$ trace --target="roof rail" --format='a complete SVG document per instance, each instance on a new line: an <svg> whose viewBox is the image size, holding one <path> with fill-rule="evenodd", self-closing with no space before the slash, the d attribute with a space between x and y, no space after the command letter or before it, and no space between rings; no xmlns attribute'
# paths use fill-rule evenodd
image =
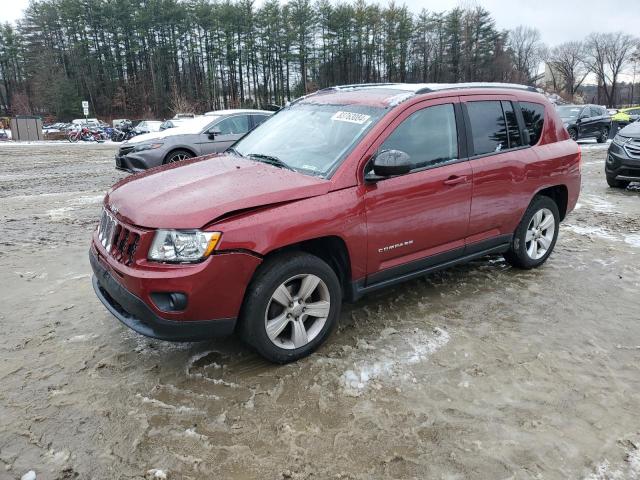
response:
<svg viewBox="0 0 640 480"><path fill-rule="evenodd" d="M397 83L387 82L389 83L371 83L367 84L367 83L356 84L340 85L328 87L318 90L318 92L337 91L342 90L346 90L362 88L377 88L389 86L397 86Z"/></svg>
<svg viewBox="0 0 640 480"><path fill-rule="evenodd" d="M522 90L534 92L539 92L535 87L525 85L508 83L490 82L470 82L468 83L444 83L440 84L436 83L427 85L415 91L416 94L421 94L446 90L482 88L513 89L516 90Z"/></svg>

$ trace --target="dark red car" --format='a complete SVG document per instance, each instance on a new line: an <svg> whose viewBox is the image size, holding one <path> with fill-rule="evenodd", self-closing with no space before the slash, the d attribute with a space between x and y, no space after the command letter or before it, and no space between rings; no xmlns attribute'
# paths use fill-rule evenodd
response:
<svg viewBox="0 0 640 480"><path fill-rule="evenodd" d="M326 339L336 325L343 298L352 301L369 292L485 255L500 253L515 267L530 268L543 264L554 249L560 223L575 206L580 190L581 156L551 104L540 94L524 86L497 84L379 84L338 87L322 90L295 101L250 133L225 154L194 159L162 167L120 181L105 196L103 215L90 249L96 293L108 310L127 326L147 336L169 340L199 340L236 331L270 361L286 362L308 355Z"/></svg>

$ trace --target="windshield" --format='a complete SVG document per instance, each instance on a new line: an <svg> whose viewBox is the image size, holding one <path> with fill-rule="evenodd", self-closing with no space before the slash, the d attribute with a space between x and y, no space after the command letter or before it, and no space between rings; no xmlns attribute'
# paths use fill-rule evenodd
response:
<svg viewBox="0 0 640 480"><path fill-rule="evenodd" d="M581 111L583 107L569 106L560 106L556 108L558 113L561 118L570 119L577 118Z"/></svg>
<svg viewBox="0 0 640 480"><path fill-rule="evenodd" d="M281 110L247 135L234 146L234 150L245 157L255 155L255 159L270 157L299 172L325 177L330 175L363 136L386 112L383 108L358 105L337 105L295 104Z"/></svg>

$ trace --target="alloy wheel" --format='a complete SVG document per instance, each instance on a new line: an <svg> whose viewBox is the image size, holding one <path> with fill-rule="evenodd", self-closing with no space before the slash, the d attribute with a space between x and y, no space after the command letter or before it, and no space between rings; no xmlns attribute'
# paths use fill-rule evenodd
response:
<svg viewBox="0 0 640 480"><path fill-rule="evenodd" d="M187 159L191 157L186 154L182 153L177 153L169 158L168 163L172 163L182 161Z"/></svg>
<svg viewBox="0 0 640 480"><path fill-rule="evenodd" d="M553 241L555 232L556 224L555 218L552 212L548 208L543 208L534 214L527 228L525 240L525 247L527 254L531 259L536 260L540 259L547 253Z"/></svg>
<svg viewBox="0 0 640 480"><path fill-rule="evenodd" d="M319 335L326 323L329 315L331 303L329 290L324 281L315 275L309 274L302 274L290 278L278 286L273 293L266 309L265 316L265 326L267 335L273 344L280 348L287 349L295 349L303 347L312 341Z"/></svg>

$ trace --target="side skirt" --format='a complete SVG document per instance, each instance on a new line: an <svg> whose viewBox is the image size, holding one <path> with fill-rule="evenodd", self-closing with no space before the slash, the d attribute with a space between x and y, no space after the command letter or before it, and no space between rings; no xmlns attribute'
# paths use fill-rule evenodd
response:
<svg viewBox="0 0 640 480"><path fill-rule="evenodd" d="M368 277L351 282L349 289L349 300L354 301L369 293L444 269L460 264L466 263L475 259L492 254L503 253L509 249L512 239L512 235L505 235L470 245L465 247L422 259L370 275Z"/></svg>

